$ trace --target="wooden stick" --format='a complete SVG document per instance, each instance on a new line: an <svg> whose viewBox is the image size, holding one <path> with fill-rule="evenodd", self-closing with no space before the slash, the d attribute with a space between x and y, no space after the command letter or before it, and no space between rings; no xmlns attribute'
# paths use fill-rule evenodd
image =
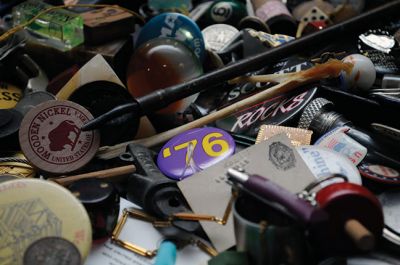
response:
<svg viewBox="0 0 400 265"><path fill-rule="evenodd" d="M337 77L343 71L350 72L353 66L352 64L343 62L336 60L331 60L323 64L320 64L304 71L301 71L295 74L290 73L286 74L287 80L283 82L233 104L227 107L210 114L186 124L164 132L150 137L123 143L110 147L102 147L97 154L98 157L102 159L109 159L117 156L125 151L127 145L131 143L136 143L148 147L152 147L161 144L175 136L190 129L197 128L208 124L237 112L243 109L281 94L286 93L300 86L310 83L318 81L324 78ZM278 78L282 78L281 74Z"/></svg>
<svg viewBox="0 0 400 265"><path fill-rule="evenodd" d="M49 180L53 181L63 186L66 186L76 181L81 179L94 178L105 179L109 180L115 177L130 174L135 172L137 168L133 165L126 165L128 166L123 166L109 169L103 170L72 176L63 176L56 178L50 178Z"/></svg>
<svg viewBox="0 0 400 265"><path fill-rule="evenodd" d="M262 75L248 76L244 76L238 77L228 81L229 84L233 84L249 82L252 83L263 82L268 83L266 82L280 83L284 82L286 80L291 76L295 76L299 73L286 73L282 74L272 74Z"/></svg>
<svg viewBox="0 0 400 265"><path fill-rule="evenodd" d="M375 245L375 238L373 234L362 224L357 220L353 219L349 219L345 224L345 230L346 232L350 237L359 249L364 251L368 251L373 249Z"/></svg>

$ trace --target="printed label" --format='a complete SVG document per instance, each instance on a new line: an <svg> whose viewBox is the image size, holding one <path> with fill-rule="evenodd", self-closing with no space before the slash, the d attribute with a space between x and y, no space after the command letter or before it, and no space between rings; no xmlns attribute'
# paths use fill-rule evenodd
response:
<svg viewBox="0 0 400 265"><path fill-rule="evenodd" d="M361 177L356 167L351 163L343 156L332 151L321 147L313 146L304 146L302 147L298 147L297 149L300 155L314 175L318 179L334 174L340 174L346 176L351 183L361 184ZM323 186L327 185L331 183L337 182L337 180L330 181L323 182Z"/></svg>
<svg viewBox="0 0 400 265"><path fill-rule="evenodd" d="M342 131L347 130L345 126L332 132L328 132L328 135L321 136L323 137L315 144L319 146L328 148L341 154L348 158L354 165L358 165L364 158L367 154L368 150L362 145L347 135Z"/></svg>

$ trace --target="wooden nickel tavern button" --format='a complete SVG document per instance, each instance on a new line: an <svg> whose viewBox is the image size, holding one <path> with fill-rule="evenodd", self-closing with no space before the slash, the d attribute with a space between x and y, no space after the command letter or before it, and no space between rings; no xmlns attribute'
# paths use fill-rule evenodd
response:
<svg viewBox="0 0 400 265"><path fill-rule="evenodd" d="M100 136L98 131L80 131L81 126L93 118L90 112L78 104L69 101L51 100L37 106L26 114L21 124L19 132L19 139L21 148L27 159L36 167L43 171L51 173L62 174L68 173L76 170L84 166L93 158L99 147L100 141Z"/></svg>

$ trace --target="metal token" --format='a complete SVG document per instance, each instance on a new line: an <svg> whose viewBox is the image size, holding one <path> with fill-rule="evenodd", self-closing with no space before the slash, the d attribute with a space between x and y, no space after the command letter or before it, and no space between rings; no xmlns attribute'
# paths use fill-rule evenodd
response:
<svg viewBox="0 0 400 265"><path fill-rule="evenodd" d="M31 109L36 106L44 102L51 100L55 100L56 98L53 94L43 91L37 91L35 92L29 93L24 95L22 99L19 101L15 107L15 110L19 111L23 116Z"/></svg>
<svg viewBox="0 0 400 265"><path fill-rule="evenodd" d="M239 32L235 27L225 24L215 24L205 28L202 32L204 39L206 48L217 52L221 50L226 44L230 42L235 35Z"/></svg>
<svg viewBox="0 0 400 265"><path fill-rule="evenodd" d="M375 181L384 183L389 184L400 184L400 173L396 170L389 167L384 166L380 165L363 162L358 166L359 171L362 176Z"/></svg>
<svg viewBox="0 0 400 265"><path fill-rule="evenodd" d="M40 239L34 242L29 246L25 252L23 260L23 265L81 265L81 256L79 251L75 245L69 241L65 239L58 237L48 237Z"/></svg>

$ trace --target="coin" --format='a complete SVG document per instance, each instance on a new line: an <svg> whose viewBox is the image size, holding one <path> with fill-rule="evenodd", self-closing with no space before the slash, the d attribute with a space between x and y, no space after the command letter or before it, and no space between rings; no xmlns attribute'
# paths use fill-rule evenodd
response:
<svg viewBox="0 0 400 265"><path fill-rule="evenodd" d="M51 100L40 104L26 114L19 129L20 146L24 154L31 164L42 170L50 173L63 174L79 169L88 163L94 156L100 144L100 135L98 131L93 131L85 132L80 130L81 126L93 118L92 114L80 105L69 101Z"/></svg>
<svg viewBox="0 0 400 265"><path fill-rule="evenodd" d="M25 94L23 98L19 101L15 107L15 109L21 113L23 115L24 115L29 112L29 110L42 103L48 101L57 99L55 97L55 96L50 93L43 91L36 91L38 92L34 92Z"/></svg>
<svg viewBox="0 0 400 265"><path fill-rule="evenodd" d="M76 246L69 241L59 237L47 237L36 241L29 246L25 252L23 265L81 265L81 256L79 251Z"/></svg>
<svg viewBox="0 0 400 265"><path fill-rule="evenodd" d="M229 43L234 36L239 32L235 27L225 24L216 24L209 26L202 31L205 43L206 48L210 50L218 52L219 51L228 43Z"/></svg>

